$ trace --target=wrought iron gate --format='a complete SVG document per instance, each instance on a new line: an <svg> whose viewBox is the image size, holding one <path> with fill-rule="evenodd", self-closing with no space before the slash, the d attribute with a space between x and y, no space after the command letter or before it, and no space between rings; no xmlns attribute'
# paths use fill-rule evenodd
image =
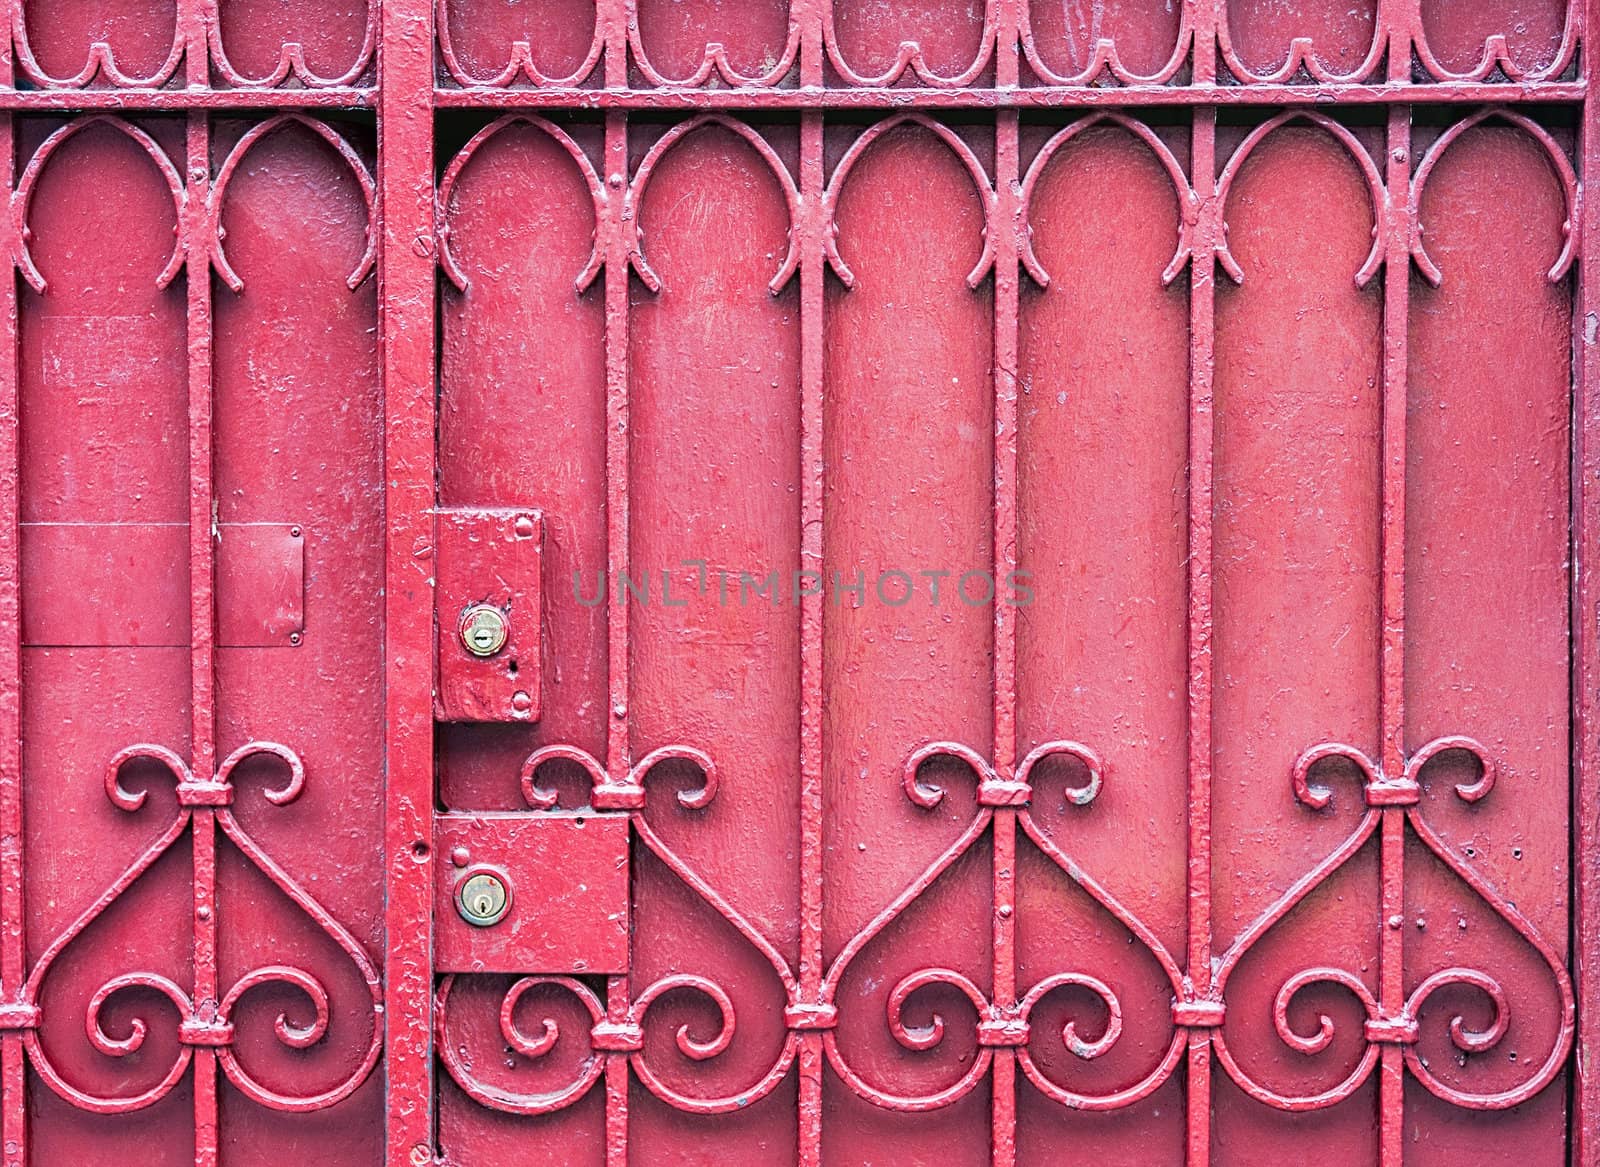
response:
<svg viewBox="0 0 1600 1167"><path fill-rule="evenodd" d="M0 110L11 256L0 377L0 1141L4 1164L458 1164L1600 1163L1593 968L1600 957L1596 448L1599 229L1583 211L1582 177L1598 146L1589 0L86 0L76 6L9 0Z"/></svg>

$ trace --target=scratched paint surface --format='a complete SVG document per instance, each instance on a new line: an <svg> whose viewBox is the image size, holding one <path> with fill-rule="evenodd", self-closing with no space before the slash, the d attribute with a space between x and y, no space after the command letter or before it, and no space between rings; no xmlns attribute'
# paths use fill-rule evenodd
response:
<svg viewBox="0 0 1600 1167"><path fill-rule="evenodd" d="M13 221L0 434L0 1164L747 1165L1594 1163L1598 888L1575 878L1600 851L1599 657L1579 612L1594 611L1596 242L1577 192L1600 133L1578 0L1391 4L1212 0L92 0L69 6L9 0L0 112ZM516 652L481 659L455 635L460 595L508 622ZM491 675L520 696L464 722L434 691ZM482 886L502 889L510 926L469 924Z"/></svg>

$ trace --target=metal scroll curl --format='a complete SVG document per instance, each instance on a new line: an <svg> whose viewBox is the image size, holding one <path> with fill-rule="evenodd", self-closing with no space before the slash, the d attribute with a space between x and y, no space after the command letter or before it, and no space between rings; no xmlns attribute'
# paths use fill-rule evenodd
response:
<svg viewBox="0 0 1600 1167"><path fill-rule="evenodd" d="M910 1093L873 1080L855 1066L837 1039L837 993L857 958L949 872L986 834L998 813L1016 813L1027 838L1152 955L1178 1002L1185 999L1185 982L1174 959L1148 926L1075 863L1026 810L1036 772L1048 758L1075 758L1086 777L1063 793L1073 807L1090 807L1103 787L1105 767L1091 748L1065 739L1036 747L1012 773L1001 774L973 749L955 742L934 742L910 754L900 776L907 800L925 811L941 806L948 792L931 780L928 762L954 760L977 780L977 805L970 820L951 843L841 949L821 980L816 1001L804 1001L797 977L770 941L664 841L643 815L648 775L666 761L690 762L700 781L675 791L678 805L690 813L706 806L717 793L717 771L709 756L689 746L663 746L618 775L585 750L565 745L545 746L529 756L520 773L523 798L534 810L555 810L559 793L541 783L541 771L553 764L575 765L590 781L589 804L599 811L627 811L636 840L766 957L786 992L789 1033L769 1069L746 1089L721 1097L691 1096L670 1085L645 1057L645 1031L653 1005L669 994L690 994L710 1003L717 1019L708 1029L680 1025L674 1036L678 1053L692 1062L710 1061L730 1049L737 1032L737 1009L725 989L709 978L684 972L663 977L628 999L601 1000L593 988L570 976L527 976L513 982L500 1001L500 1035L511 1052L531 1062L550 1056L568 1036L555 1014L547 1013L533 1031L517 1026L518 1005L534 990L571 996L590 1022L582 1058L558 1087L521 1093L492 1082L476 1070L471 1052L451 1027L452 1000L461 978L446 977L437 992L436 1025L443 1066L459 1086L482 1105L512 1114L543 1115L571 1106L595 1086L609 1057L625 1058L641 1085L676 1110L712 1115L746 1107L773 1091L793 1066L802 1030L818 1030L829 1066L849 1090L878 1108L909 1113L937 1110L963 1099L980 1085L996 1057L1011 1052L1034 1087L1057 1103L1074 1109L1111 1110L1131 1105L1159 1089L1174 1074L1189 1039L1177 1024L1155 1060L1135 1081L1103 1094L1080 1090L1049 1075L1032 1048L1034 1011L1060 995L1090 1007L1072 1010L1056 1035L1070 1055L1086 1063L1105 1056L1123 1040L1124 1004L1113 984L1085 970L1062 971L1043 978L1010 1004L999 1003L967 974L938 966L912 971L891 987L883 1020L893 1040L912 1053L938 1054L955 1022L933 1005L929 993L961 1003L975 1031L977 1054L938 1087Z"/></svg>
<svg viewBox="0 0 1600 1167"><path fill-rule="evenodd" d="M1312 813L1335 812L1333 781L1353 780L1365 805L1342 842L1248 926L1218 962L1211 995L1198 1000L1176 960L1146 923L1089 874L1036 819L1029 808L1046 759L1072 758L1084 777L1063 791L1066 805L1087 809L1105 786L1105 766L1091 748L1066 739L1042 744L1010 772L1001 772L968 745L933 742L910 754L900 776L907 800L925 811L940 807L949 792L934 780L929 762L954 762L976 780L975 810L946 848L843 946L822 978L816 1001L804 1000L797 978L771 942L663 840L643 815L649 773L667 761L692 762L700 781L675 791L678 807L693 813L714 799L718 780L712 759L690 746L664 746L619 775L579 748L549 745L530 756L521 773L524 798L534 809L553 810L558 796L538 779L550 763L576 764L589 778L594 809L627 812L636 840L767 958L787 995L788 1036L767 1071L746 1089L720 1097L690 1096L672 1085L645 1058L645 1030L653 1005L671 994L690 994L711 1005L715 1020L679 1026L674 1036L678 1053L693 1063L716 1059L733 1045L738 1025L734 1001L722 985L695 973L674 973L635 993L602 1001L594 989L571 977L524 976L505 993L500 1010L500 1034L516 1056L535 1060L548 1056L566 1036L553 1014L531 1032L516 1025L517 1006L534 989L571 995L589 1021L585 1054L566 1084L538 1094L517 1094L483 1080L449 1029L452 976L439 989L437 1019L443 1065L469 1096L494 1109L520 1114L544 1114L572 1105L597 1083L609 1058L624 1058L643 1087L676 1110L713 1115L745 1107L772 1092L795 1064L801 1031L818 1030L827 1063L847 1090L880 1109L914 1114L949 1107L977 1089L998 1057L1013 1056L1027 1081L1044 1096L1071 1110L1109 1111L1131 1106L1155 1093L1176 1074L1195 1026L1208 1029L1222 1070L1251 1098L1286 1112L1322 1109L1351 1097L1371 1076L1385 1044L1400 1045L1408 1071L1431 1093L1464 1109L1501 1110L1533 1098L1558 1075L1571 1050L1576 1017L1572 984L1559 956L1512 904L1445 844L1422 813L1420 774L1431 761L1449 754L1476 759L1476 777L1454 783L1449 794L1469 804L1483 801L1495 787L1496 767L1474 739L1449 735L1423 746L1393 778L1360 750L1335 742L1305 751L1291 775L1295 798ZM1336 1080L1304 1093L1286 1093L1261 1080L1230 1048L1224 1023L1228 980L1264 936L1372 842L1387 815L1398 815L1418 841L1507 923L1547 966L1560 1007L1560 1027L1545 1056L1520 1081L1490 1092L1449 1081L1417 1052L1419 1031L1447 997L1475 996L1479 1005L1452 1010L1445 1021L1449 1042L1464 1055L1495 1049L1509 1032L1513 1006L1500 980L1486 970L1453 966L1435 970L1410 989L1400 1011L1390 1014L1361 975L1318 963L1287 977L1272 1001L1273 1032L1288 1050L1312 1059L1348 1042L1331 1015L1317 1012L1308 1028L1300 1006L1304 994L1343 993L1362 1016L1360 1051ZM887 1034L907 1052L939 1056L956 1025L972 1025L976 1049L936 1085L910 1091L878 1080L855 1065L837 1037L839 987L859 957L976 846L1001 814L1013 815L1024 836L1155 960L1170 988L1173 1031L1134 1080L1099 1092L1076 1088L1043 1058L1040 1042L1056 1040L1081 1063L1095 1061L1119 1046L1127 1032L1126 990L1101 970L1058 970L1006 1002L957 969L931 966L906 973L888 991L883 1019ZM1033 1025L1045 1002L1071 1005L1054 1034Z"/></svg>
<svg viewBox="0 0 1600 1167"><path fill-rule="evenodd" d="M1099 1094L1077 1089L1050 1076L1035 1055L1033 1016L1042 1003L1059 994L1086 995L1098 1005L1099 1018L1070 1015L1057 1035L1066 1051L1083 1062L1095 1061L1116 1047L1124 1034L1124 1004L1112 984L1084 970L1061 971L1041 979L1013 1003L1000 1003L964 974L945 968L926 968L905 975L889 993L886 1022L890 1033L901 1046L916 1052L934 1052L946 1038L948 1022L942 1014L930 1011L922 1024L908 1024L907 1013L916 994L941 986L972 1005L978 1053L957 1077L940 1088L918 1094L904 1094L872 1082L854 1068L831 1030L823 1038L829 1064L854 1094L883 1109L918 1113L951 1105L976 1089L996 1057L1011 1051L1028 1080L1045 1096L1065 1107L1081 1110L1115 1110L1145 1099L1170 1078L1181 1061L1188 1038L1178 1026L1156 1060L1135 1082ZM1081 809L1090 806L1103 788L1105 767L1094 751L1078 742L1060 740L1038 746L1009 774L1000 772L972 748L958 743L934 742L915 751L905 763L902 779L907 798L922 809L934 809L947 793L926 779L924 764L939 758L959 762L977 781L977 809L969 825L932 863L843 948L823 984L824 999L831 1007L841 981L853 961L984 836L998 813L1015 813L1026 837L1101 909L1110 914L1157 963L1178 1001L1186 991L1177 963L1148 926L1087 873L1048 835L1027 809L1040 763L1052 758L1073 758L1083 769L1086 781L1063 792L1066 802Z"/></svg>
<svg viewBox="0 0 1600 1167"><path fill-rule="evenodd" d="M1246 954L1315 890L1325 884L1377 835L1384 846L1396 845L1391 832L1379 832L1386 814L1400 817L1402 827L1488 907L1537 955L1548 972L1560 1015L1548 1049L1520 1080L1497 1090L1476 1090L1446 1081L1419 1052L1418 1044L1429 1001L1446 990L1467 991L1481 1000L1479 1020L1456 1010L1447 1020L1449 1041L1463 1055L1484 1053L1500 1044L1509 1030L1513 1006L1500 980L1486 970L1453 966L1435 970L1410 989L1398 1011L1390 1012L1363 978L1348 969L1317 966L1297 972L1282 984L1273 1002L1274 1031L1286 1047L1309 1058L1326 1053L1340 1037L1335 1022L1325 1013L1318 1014L1313 1031L1296 1028L1289 1015L1296 1000L1307 989L1332 986L1349 994L1363 1014L1362 1049L1352 1068L1339 1080L1311 1093L1289 1094L1271 1087L1236 1058L1221 1027L1212 1038L1218 1060L1229 1077L1253 1099L1280 1110L1318 1110L1349 1098L1371 1076L1384 1044L1399 1045L1409 1073L1436 1097L1467 1110L1502 1110L1524 1103L1545 1089L1559 1074L1571 1050L1575 1033L1575 997L1571 978L1558 953L1527 918L1469 862L1456 855L1426 818L1421 795L1421 772L1434 759L1453 754L1471 758L1477 770L1476 780L1454 784L1451 794L1468 805L1484 800L1495 787L1496 767L1486 748L1470 737L1450 736L1435 739L1411 755L1399 776L1386 776L1378 763L1356 747L1332 742L1305 751L1291 777L1296 800L1313 812L1327 813L1335 800L1326 782L1336 769L1358 780L1366 809L1343 842L1263 912L1234 943L1220 963L1215 983L1218 996L1225 996L1229 978Z"/></svg>
<svg viewBox="0 0 1600 1167"><path fill-rule="evenodd" d="M717 1017L709 1032L685 1023L673 1033L678 1054L692 1062L709 1062L731 1049L738 1031L737 1009L728 991L711 978L693 973L674 973L655 980L626 1000L609 1000L604 1006L591 988L571 977L535 976L517 980L503 997L500 1011L501 1035L518 1056L531 1060L548 1056L563 1038L556 1018L544 1017L541 1034L532 1037L516 1027L514 1015L520 1000L537 986L555 986L576 998L589 1013L588 1053L569 1082L553 1090L534 1094L515 1092L491 1083L478 1073L451 1030L451 996L459 977L445 977L436 996L436 1024L442 1061L455 1083L480 1104L507 1113L537 1116L563 1109L579 1101L602 1075L608 1055L626 1059L640 1085L670 1107L688 1113L708 1115L736 1112L769 1095L785 1079L797 1056L798 1038L791 1028L771 1064L754 1083L726 1095L693 1095L676 1088L647 1057L645 1035L654 1006L669 996L695 996L711 1005ZM519 775L524 799L535 811L555 809L559 794L539 783L542 769L553 763L575 764L591 780L590 804L595 810L627 812L634 838L710 909L726 921L769 962L789 1001L797 1000L800 988L785 958L759 928L669 846L645 818L648 780L663 764L688 762L698 773L698 784L675 791L676 805L689 812L705 809L717 795L718 777L714 761L701 750L672 744L650 752L623 773L613 775L599 759L578 747L554 744L535 751L525 762Z"/></svg>
<svg viewBox="0 0 1600 1167"><path fill-rule="evenodd" d="M197 1049L213 1050L224 1075L243 1094L268 1109L302 1113L332 1106L349 1097L371 1074L382 1049L382 992L377 969L356 938L255 841L232 814L234 772L244 761L264 757L276 759L287 773L284 784L263 793L273 806L288 805L301 795L306 779L303 763L293 749L275 742L253 741L240 747L223 760L214 776L196 776L177 753L161 745L139 744L120 750L105 766L104 785L108 799L126 814L140 813L148 799L148 789L130 789L123 784L127 769L135 763L153 764L176 782L177 808L173 819L121 874L40 956L12 1010L31 1013L35 1024L23 1030L24 1045L34 1069L50 1089L77 1108L100 1114L120 1114L143 1109L166 1097L182 1079ZM155 995L170 1005L179 1044L174 1061L153 1085L129 1095L100 1094L72 1083L57 1066L40 1040L38 1023L42 987L63 954L188 832L196 836L196 919L210 922L215 894L215 865L199 863L197 853L214 849L216 829L346 955L362 980L370 999L371 1031L354 1067L325 1089L302 1093L278 1090L261 1082L237 1055L234 1021L241 1000L266 987L293 989L305 1009L282 1012L272 1026L276 1039L287 1048L304 1051L322 1043L329 1034L332 1015L329 993L321 980L306 969L274 964L251 969L215 995L182 987L170 978L142 970L112 976L89 998L84 1031L91 1047L108 1058L123 1058L140 1051L155 1021L144 1014L130 1018L125 1034L108 1032L104 1018L110 1001L126 994ZM215 982L214 958L205 978Z"/></svg>

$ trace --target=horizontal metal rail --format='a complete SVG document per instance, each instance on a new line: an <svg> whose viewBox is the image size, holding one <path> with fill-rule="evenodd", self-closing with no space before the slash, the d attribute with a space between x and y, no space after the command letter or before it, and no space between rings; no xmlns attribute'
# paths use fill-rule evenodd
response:
<svg viewBox="0 0 1600 1167"><path fill-rule="evenodd" d="M955 89L890 87L700 88L439 88L434 91L435 107L457 109L807 110L899 110L909 108L980 109L1202 107L1259 106L1531 104L1550 105L1582 103L1587 89L1583 81L1529 83L1315 84L988 87ZM377 105L377 90L363 87L270 89L78 89L0 90L0 110L25 112L331 109L372 109Z"/></svg>

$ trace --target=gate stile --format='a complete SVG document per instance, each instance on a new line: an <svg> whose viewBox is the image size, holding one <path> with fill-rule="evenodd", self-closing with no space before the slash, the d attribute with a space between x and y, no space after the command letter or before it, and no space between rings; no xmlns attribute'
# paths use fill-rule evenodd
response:
<svg viewBox="0 0 1600 1167"><path fill-rule="evenodd" d="M1600 498L1592 485L1600 479L1600 447L1591 432L1600 410L1600 371L1594 363L1589 325L1600 313L1600 223L1594 215L1582 215L1576 227L1580 237L1578 293L1574 345L1574 553L1578 570L1573 591L1574 764L1573 791L1575 878L1573 953L1579 1006L1576 1067L1574 1073L1571 1163L1582 1164L1600 1159L1600 1133L1596 1132L1596 1116L1600 1116L1600 1077L1593 1070L1597 1037L1593 1015L1600 992L1594 979L1600 966L1600 882L1593 878L1596 854L1600 852L1600 740L1596 722L1600 688L1600 648L1593 614L1600 611L1594 572L1587 567L1600 561ZM1600 110L1589 100L1583 106L1580 139L1580 174L1587 180L1591 160L1600 148ZM1600 66L1586 53L1581 74L1590 87L1600 83ZM1585 3L1585 29L1600 27L1600 3Z"/></svg>
<svg viewBox="0 0 1600 1167"><path fill-rule="evenodd" d="M173 0L171 49L149 47L161 4L119 20L82 15L80 67L53 6L6 0L9 51L0 59L0 135L16 270L0 315L0 1143L5 1167L26 1167L71 1150L189 1161L169 1131L131 1117L191 1109L195 1165L274 1162L303 1138L342 1148L338 1162L983 1161L1006 1167L1055 1155L1266 1162L1299 1138L1352 1161L1444 1162L1479 1139L1485 1161L1600 1163L1594 966L1600 962L1599 456L1589 437L1600 399L1591 353L1600 316L1600 225L1584 214L1582 176L1600 133L1589 98L1600 0L1569 0L1542 54L1509 28L1484 34L1481 56L1440 45L1492 6L1373 0L1372 41L1342 59L1290 37L1266 62L1240 22L1269 19L1263 6L1182 0L1166 56L1143 53L1147 17L1096 4L1063 65L1050 7L1031 0L955 3L923 27L909 4L789 0L786 34L752 67L756 6L695 7L735 32L676 69L661 3L596 0L593 38L564 65L532 34L511 37L488 65L465 28L509 27L474 0L340 0L284 8L249 0ZM677 322L671 233L648 222L651 192L698 192L671 167L729 159L788 235L755 265L715 272L719 312L742 311L738 281L758 269L774 306L770 350L750 335L741 352L779 402L793 373L793 448L709 450L728 496L748 488L706 538L721 555L760 540L759 520L790 522L760 549L815 576L883 565L898 551L971 552L993 582L1076 547L1039 538L1035 362L1067 361L1035 314L1074 273L1039 238L1053 167L1112 138L1170 192L1176 248L1163 272L1187 329L1181 480L1181 828L1161 816L1160 789L1128 755L1164 742L1158 714L1038 679L1050 615L995 600L980 629L960 611L914 647L939 655L921 674L879 622L868 580L855 604L797 587L772 616L700 627L618 589L669 567L640 552L640 537L678 512L658 400L677 393L646 359ZM1537 704L1547 677L1503 681L1532 693L1507 726L1435 723L1430 687L1474 691L1476 657L1447 682L1415 615L1453 595L1443 449L1534 475L1557 439L1465 454L1419 332L1451 291L1448 228L1424 210L1454 151L1491 141L1543 162L1564 238L1538 259L1573 313L1566 638L1573 740ZM101 539L170 548L147 509L30 509L29 400L79 393L34 351L55 289L35 221L54 166L88 152L141 208L119 149L170 191L174 237L163 288L182 279L186 565L178 638L38 634L25 606L81 614L49 592L76 581L27 574L46 529L95 526ZM455 463L488 364L446 350L470 346L480 267L455 218L474 206L473 167L537 140L564 166L595 224L587 264L562 276L599 327L593 565L583 559L583 532L520 478L527 459L502 468L523 490L506 498ZM1253 666L1237 643L1251 598L1234 591L1263 505L1251 489L1307 487L1305 478L1252 483L1248 467L1342 440L1347 458L1308 462L1321 526L1350 538L1346 563L1298 640L1282 627L1252 628L1274 669L1338 619L1357 640L1363 584L1372 584L1373 708L1349 713L1350 731L1279 744L1296 760L1240 781L1259 762L1231 733L1252 709L1253 684L1307 699L1302 674ZM1370 203L1370 251L1363 245L1339 292L1378 322L1371 415L1362 414L1361 317L1340 316L1334 292L1313 289L1349 349L1306 349L1334 368L1350 408L1272 427L1219 318L1237 326L1236 347L1262 339L1244 312L1270 247L1237 224L1254 209L1267 155L1282 150ZM450 573L485 570L494 535L462 539L447 525L513 521L543 559L543 608L507 711L465 730L441 705ZM593 955L611 949L599 917L559 918L569 904L524 876L513 908L570 934L579 959L538 962L495 929L463 932L448 884L506 837L572 828L550 846L565 862L617 848L625 961ZM383 526L339 526L346 512L234 467L266 448L243 448L225 410L270 386L282 411L379 383L372 428L340 440L355 452L328 472L333 454L292 426L265 438L306 464L287 477L362 483ZM793 644L792 772L765 773L760 743L713 749L700 740L712 681L743 633L749 645ZM889 221L847 201L862 189L882 193L886 176L962 208L954 225L928 221L929 256L962 263L955 295L929 270L920 320L901 350L874 350L911 278L884 267L858 234ZM770 837L717 810L786 798L797 835L768 857L793 877L792 918L773 928L763 890L735 885L739 862L706 862L709 846L742 838L753 853ZM248 232L272 213L260 192L230 241L231 183L295 177L363 214L301 209L338 219L322 236ZM184 900L172 968L143 962L151 949L129 941L131 963L101 968L128 904L144 905L150 930L174 897ZM519 401L582 393L580 359L529 353L561 334L519 336ZM302 333L275 348L220 325L224 300L266 287L263 300L238 301L247 317L300 291ZM929 493L948 489L949 527L919 530L917 491L871 510L859 495L898 487L873 442L901 444L905 478ZM1088 836L1107 826L1154 854L1183 840L1180 889L1155 885L1159 865L1105 871L1106 846ZM556 448L576 466L580 438L538 427L534 412L481 439L485 459ZM593 669L565 594L576 563L599 568L604 606ZM360 654L333 649L341 617L322 589L351 563L349 634L376 654L381 620L381 695L364 685ZM1339 671L1356 659L1326 646L1326 705L1301 720L1332 723L1356 706L1363 679ZM41 866L50 846L81 850L94 822L123 822L105 860L61 883L61 863ZM1523 618L1548 618L1534 531L1498 566L1527 580ZM241 598L303 563L300 623ZM344 757L337 718L382 720L382 769ZM988 317L961 352L929 355L927 368L885 366L958 333L965 315ZM383 832L383 857L318 863L317 846ZM321 670L351 703L319 714L291 692ZM1160 683L1159 646L1129 634L1127 680ZM101 751L155 699L186 720L182 736L155 724ZM604 712L595 720L547 704L598 676ZM793 512L766 503L739 472L791 475ZM1062 528L1123 498L1060 490ZM1061 670L1119 644L1109 626L1050 660ZM359 577L359 545L383 531L381 595ZM1363 418L1376 421L1371 515L1361 513ZM316 265L349 250L341 288L317 300ZM1027 914L1043 893L1064 904L1029 945ZM1341 252L1342 226L1311 227L1298 244ZM164 683L156 653L183 650L183 688ZM993 373L977 400L960 362L981 357ZM242 879L274 898L257 916L231 888ZM972 33L976 54L955 64L942 36ZM1127 530L1157 538L1159 496ZM153 402L163 373L124 365ZM659 939L661 913L678 908L679 945ZM375 309L372 363L352 336ZM1116 611L1097 594L1075 602L1087 620ZM1155 457L1156 439L1124 437L1130 458ZM360 461L365 438L382 434L382 465ZM695 670L667 646L699 636ZM789 438L771 409L749 427ZM1570 763L1512 753L1570 747ZM82 757L40 741L82 735ZM131 337L139 302L109 318ZM1533 415L1542 385L1512 383ZM1267 455L1245 443L1267 429L1278 443ZM62 723L26 713L33 692ZM1263 343L1295 351L1294 337L1269 333Z"/></svg>

